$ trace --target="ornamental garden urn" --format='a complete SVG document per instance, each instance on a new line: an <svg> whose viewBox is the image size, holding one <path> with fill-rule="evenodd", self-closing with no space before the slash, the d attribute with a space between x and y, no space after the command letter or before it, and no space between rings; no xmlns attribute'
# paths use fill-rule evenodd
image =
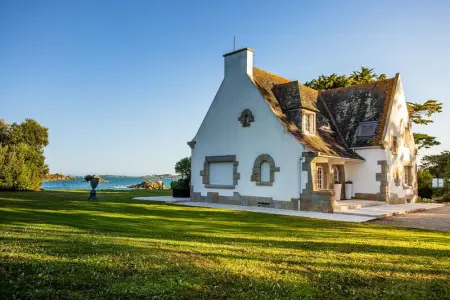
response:
<svg viewBox="0 0 450 300"><path fill-rule="evenodd" d="M99 181L100 179L94 175L95 176L89 175L85 176L85 181L90 182L91 188L90 195L88 199L91 200L96 199L96 192L95 190L99 183Z"/></svg>

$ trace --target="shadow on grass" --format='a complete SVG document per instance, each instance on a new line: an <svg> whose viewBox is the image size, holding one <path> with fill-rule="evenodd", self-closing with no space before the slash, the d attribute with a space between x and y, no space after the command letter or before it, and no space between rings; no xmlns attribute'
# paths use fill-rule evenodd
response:
<svg viewBox="0 0 450 300"><path fill-rule="evenodd" d="M63 192L41 193L0 193L0 246L4 254L0 263L0 290L7 292L0 297L41 299L58 298L85 299L89 298L122 299L158 298L167 299L279 299L400 298L443 299L450 296L450 283L437 277L449 276L449 270L427 269L426 262L448 262L449 248L429 248L416 246L431 241L448 246L450 235L406 229L400 229L236 211L226 211L204 208L188 207L130 200L131 197L149 194L124 192L113 193L104 192L105 201L87 202L83 193ZM338 260L353 255L359 260L355 263ZM252 276L241 274L249 267L255 269ZM383 265L383 255L389 255L390 265ZM405 266L408 260L424 269ZM397 274L393 277L377 275L377 272ZM402 246L395 245L399 241L412 241ZM6 254L12 251L19 255L15 257ZM329 259L321 260L314 257L321 255ZM402 265L393 264L397 259Z"/></svg>

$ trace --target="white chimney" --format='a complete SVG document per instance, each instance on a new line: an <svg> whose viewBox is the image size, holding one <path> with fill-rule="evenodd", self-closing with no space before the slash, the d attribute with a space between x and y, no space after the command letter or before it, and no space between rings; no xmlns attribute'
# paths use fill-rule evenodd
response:
<svg viewBox="0 0 450 300"><path fill-rule="evenodd" d="M244 48L222 55L224 56L225 70L225 77L232 76L237 76L245 74L252 78L253 78L253 50L249 48Z"/></svg>

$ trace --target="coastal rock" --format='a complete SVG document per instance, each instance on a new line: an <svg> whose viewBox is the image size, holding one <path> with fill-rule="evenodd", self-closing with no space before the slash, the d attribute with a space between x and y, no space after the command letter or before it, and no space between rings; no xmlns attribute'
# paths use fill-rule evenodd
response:
<svg viewBox="0 0 450 300"><path fill-rule="evenodd" d="M99 183L106 183L110 181L104 179L100 177L98 177L99 181Z"/></svg>
<svg viewBox="0 0 450 300"><path fill-rule="evenodd" d="M94 179L94 178L99 180L99 183L106 183L110 181L104 179L99 176L95 175L86 175L84 178L85 181L88 182L92 179Z"/></svg>
<svg viewBox="0 0 450 300"><path fill-rule="evenodd" d="M66 176L61 173L56 173L54 174L49 174L44 177L44 181L61 181L72 180L76 180L76 177L74 176L69 176L71 175Z"/></svg>
<svg viewBox="0 0 450 300"><path fill-rule="evenodd" d="M163 185L162 181L158 181L156 182L154 181L146 180L141 183L134 185L129 186L129 188L136 189L142 189L157 190L161 190L163 189Z"/></svg>

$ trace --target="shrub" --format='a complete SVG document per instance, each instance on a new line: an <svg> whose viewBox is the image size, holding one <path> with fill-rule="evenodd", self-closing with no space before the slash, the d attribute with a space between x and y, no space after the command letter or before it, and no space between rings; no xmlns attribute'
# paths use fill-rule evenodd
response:
<svg viewBox="0 0 450 300"><path fill-rule="evenodd" d="M432 181L433 177L429 170L423 169L419 170L418 170L417 174L418 186L418 193L419 197L428 198L432 198L433 194Z"/></svg>
<svg viewBox="0 0 450 300"><path fill-rule="evenodd" d="M434 201L432 199L423 197L419 197L418 200L419 203L433 203Z"/></svg>
<svg viewBox="0 0 450 300"><path fill-rule="evenodd" d="M173 181L171 184L171 188L174 189L190 189L190 181L187 179L181 179L177 181Z"/></svg>

